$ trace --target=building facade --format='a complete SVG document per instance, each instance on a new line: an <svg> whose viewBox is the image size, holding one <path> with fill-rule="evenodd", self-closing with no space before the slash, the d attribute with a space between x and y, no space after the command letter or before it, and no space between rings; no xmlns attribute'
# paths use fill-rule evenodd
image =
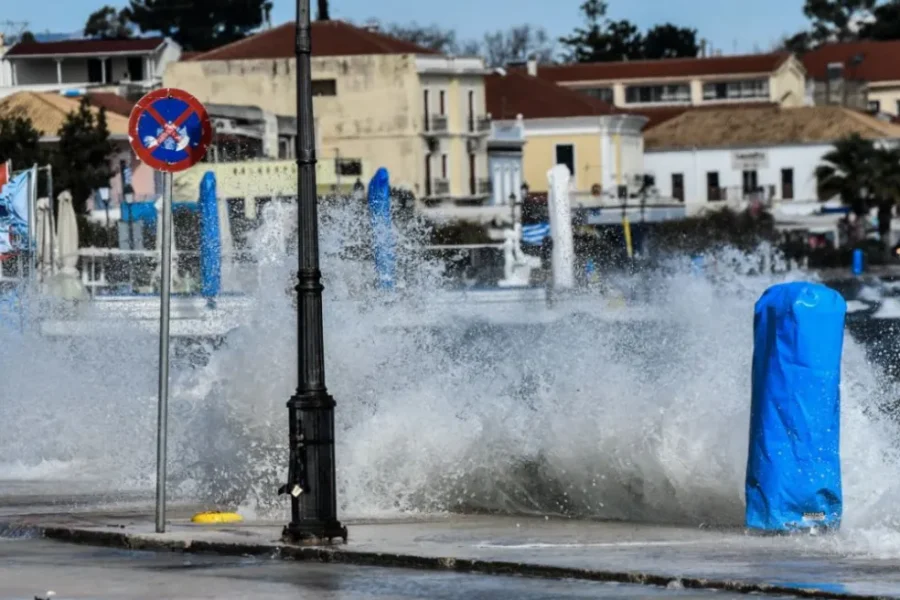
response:
<svg viewBox="0 0 900 600"><path fill-rule="evenodd" d="M634 192L636 183L643 174L643 144L641 130L647 118L618 111L606 102L560 86L523 72L513 70L495 73L486 79L488 104L493 120L501 126L522 128L525 139L522 175L530 193L542 193L548 190L547 172L557 164L566 164L572 176L571 183L576 202L585 206L598 205Z"/></svg>
<svg viewBox="0 0 900 600"><path fill-rule="evenodd" d="M312 65L317 155L320 160L338 159L346 163L371 163L373 168L387 167L394 186L411 190L418 198L476 200L490 198L486 143L491 127L484 109L484 65L480 59L450 58L387 36L338 21L315 22ZM164 79L165 85L185 89L206 103L256 106L275 115L295 116L296 109L293 24L289 23L244 40L168 66Z"/></svg>
<svg viewBox="0 0 900 600"><path fill-rule="evenodd" d="M787 109L771 108L752 108L715 111L688 111L645 132L645 167L653 175L659 194L684 204L688 214L696 214L708 209L727 207L740 209L753 200L771 206L787 203L818 203L815 169L836 140L855 134L873 140L900 140L900 127L842 107L800 107Z"/></svg>
<svg viewBox="0 0 900 600"><path fill-rule="evenodd" d="M130 96L138 97L160 85L163 73L169 64L178 60L182 51L174 41L160 37L115 40L83 39L49 42L19 42L6 49L0 37L0 97L21 91L52 92L83 94L89 91L109 91Z"/></svg>
<svg viewBox="0 0 900 600"><path fill-rule="evenodd" d="M754 102L775 104L786 107L803 105L805 101L805 67L789 52L737 56L722 56L558 65L539 65L531 60L525 67L530 74L591 96L621 108L637 111L643 108L667 106L709 106L722 104Z"/></svg>
<svg viewBox="0 0 900 600"><path fill-rule="evenodd" d="M875 114L879 113L900 117L900 63L895 59L900 53L900 41L859 41L855 42L826 44L805 54L802 59L808 73L807 93L810 102L819 105L838 105L866 111Z"/></svg>

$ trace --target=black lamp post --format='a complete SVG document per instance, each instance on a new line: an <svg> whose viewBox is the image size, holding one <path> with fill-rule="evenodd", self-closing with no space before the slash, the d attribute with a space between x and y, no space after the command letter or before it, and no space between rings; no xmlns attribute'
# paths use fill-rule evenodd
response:
<svg viewBox="0 0 900 600"><path fill-rule="evenodd" d="M327 392L324 374L324 354L321 275L319 263L314 123L311 84L311 51L310 0L297 0L296 45L296 73L299 255L298 283L296 287L298 307L298 389L288 402L290 455L288 481L278 492L291 495L291 522L282 530L285 542L317 544L337 538L347 539L347 530L337 519L336 481L334 451L334 400Z"/></svg>

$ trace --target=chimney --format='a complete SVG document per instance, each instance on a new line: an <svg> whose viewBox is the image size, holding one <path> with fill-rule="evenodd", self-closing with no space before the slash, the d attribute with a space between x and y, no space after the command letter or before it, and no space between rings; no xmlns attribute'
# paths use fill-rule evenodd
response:
<svg viewBox="0 0 900 600"><path fill-rule="evenodd" d="M536 57L529 57L526 65L527 69L527 73L529 76L536 77L538 70L538 63Z"/></svg>

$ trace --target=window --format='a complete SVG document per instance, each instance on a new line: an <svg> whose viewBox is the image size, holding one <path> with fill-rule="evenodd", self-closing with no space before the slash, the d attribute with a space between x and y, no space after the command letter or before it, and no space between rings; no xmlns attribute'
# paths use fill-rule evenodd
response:
<svg viewBox="0 0 900 600"><path fill-rule="evenodd" d="M295 138L292 136L279 136L279 159L291 159L295 158L294 154L295 142Z"/></svg>
<svg viewBox="0 0 900 600"><path fill-rule="evenodd" d="M832 81L837 80L842 78L843 74L843 64L839 62L835 63L829 63L827 67L827 76L828 80Z"/></svg>
<svg viewBox="0 0 900 600"><path fill-rule="evenodd" d="M626 88L626 103L678 103L690 101L690 85L686 84L655 85L645 86L630 86Z"/></svg>
<svg viewBox="0 0 900 600"><path fill-rule="evenodd" d="M312 94L314 97L319 96L336 96L336 80L332 79L324 79L320 80L312 80Z"/></svg>
<svg viewBox="0 0 900 600"><path fill-rule="evenodd" d="M749 195L755 192L758 188L758 180L757 171L751 169L751 171L742 171L742 179L743 183L742 188L744 195Z"/></svg>
<svg viewBox="0 0 900 600"><path fill-rule="evenodd" d="M900 100L898 100L897 102L896 100L895 113L896 115L900 116Z"/></svg>
<svg viewBox="0 0 900 600"><path fill-rule="evenodd" d="M425 89L424 92L424 130L426 131L430 130L430 117L429 94L429 90Z"/></svg>
<svg viewBox="0 0 900 600"><path fill-rule="evenodd" d="M448 175L448 158L447 154L441 154L441 179L447 179Z"/></svg>
<svg viewBox="0 0 900 600"><path fill-rule="evenodd" d="M475 132L475 118L474 97L475 93L474 90L469 90L468 95L468 128L469 132Z"/></svg>
<svg viewBox="0 0 900 600"><path fill-rule="evenodd" d="M442 89L439 93L439 115L445 115L446 105L446 92Z"/></svg>
<svg viewBox="0 0 900 600"><path fill-rule="evenodd" d="M432 192L432 184L431 161L431 155L426 153L425 160L425 196L427 197L431 196Z"/></svg>
<svg viewBox="0 0 900 600"><path fill-rule="evenodd" d="M568 167L570 174L574 175L575 171L574 164L574 146L570 144L562 144L560 145L556 145L555 150L555 164L558 165L562 164Z"/></svg>
<svg viewBox="0 0 900 600"><path fill-rule="evenodd" d="M357 159L351 159L337 158L335 163L336 174L340 176L351 176L362 177L362 169L361 160Z"/></svg>
<svg viewBox="0 0 900 600"><path fill-rule="evenodd" d="M127 67L128 79L131 81L142 81L144 78L144 59L141 57L127 57Z"/></svg>
<svg viewBox="0 0 900 600"><path fill-rule="evenodd" d="M747 80L723 82L714 82L704 83L703 88L703 99L707 101L714 100L761 99L767 99L769 96L769 83L767 79L756 79L752 80Z"/></svg>
<svg viewBox="0 0 900 600"><path fill-rule="evenodd" d="M781 170L781 182L782 192L781 197L785 200L790 200L794 198L793 182L794 174L792 168L785 168Z"/></svg>
<svg viewBox="0 0 900 600"><path fill-rule="evenodd" d="M680 202L684 202L684 177L682 173L673 173L671 177L672 185L672 197Z"/></svg>
<svg viewBox="0 0 900 600"><path fill-rule="evenodd" d="M880 101L876 100L869 100L867 107L869 112L874 113L880 113Z"/></svg>
<svg viewBox="0 0 900 600"><path fill-rule="evenodd" d="M469 153L469 182L470 194L474 196L477 192L476 185L476 155L473 153Z"/></svg>
<svg viewBox="0 0 900 600"><path fill-rule="evenodd" d="M719 172L707 172L707 201L718 201L723 200L719 183Z"/></svg>
<svg viewBox="0 0 900 600"><path fill-rule="evenodd" d="M112 66L112 59L107 59L103 60L99 59L88 59L87 63L88 75L88 83L105 83L109 82L113 79Z"/></svg>
<svg viewBox="0 0 900 600"><path fill-rule="evenodd" d="M608 103L613 103L614 97L612 88L606 87L599 87L595 88L585 88L578 90L587 95Z"/></svg>

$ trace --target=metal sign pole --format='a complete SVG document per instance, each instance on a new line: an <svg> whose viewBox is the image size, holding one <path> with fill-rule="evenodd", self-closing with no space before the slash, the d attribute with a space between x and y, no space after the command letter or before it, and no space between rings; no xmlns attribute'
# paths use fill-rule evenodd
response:
<svg viewBox="0 0 900 600"><path fill-rule="evenodd" d="M157 450L156 533L165 533L167 446L167 415L169 388L169 351L170 295L172 259L172 233L173 173L190 168L203 158L211 141L213 132L207 111L197 99L182 89L164 88L149 92L136 103L129 118L129 142L137 158L155 170L163 172L163 191L162 214L158 221L161 228L160 269L160 328ZM121 208L129 208L128 231L132 232L134 204L125 202Z"/></svg>
<svg viewBox="0 0 900 600"><path fill-rule="evenodd" d="M156 505L156 533L165 533L166 479L167 429L167 412L169 385L169 334L170 312L171 254L173 174L167 171L164 175L164 188L161 221L162 232L160 297L161 301L160 321L158 422L157 443L157 482Z"/></svg>

